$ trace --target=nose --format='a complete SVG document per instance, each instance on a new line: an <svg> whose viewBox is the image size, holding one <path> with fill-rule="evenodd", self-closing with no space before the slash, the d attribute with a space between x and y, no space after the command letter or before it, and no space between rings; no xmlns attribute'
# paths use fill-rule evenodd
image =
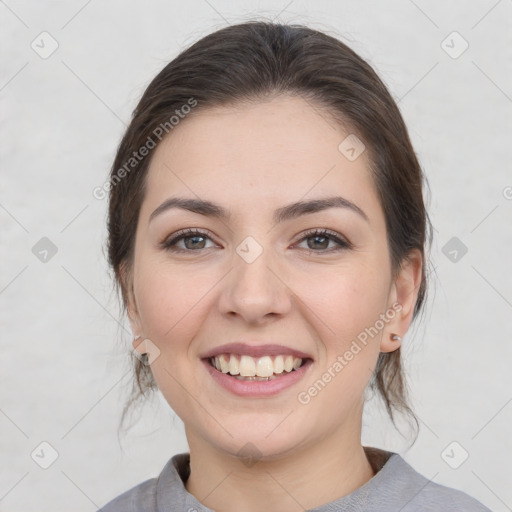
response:
<svg viewBox="0 0 512 512"><path fill-rule="evenodd" d="M224 315L241 317L245 322L256 325L263 324L270 319L283 316L290 311L292 303L292 292L283 280L269 251L265 250L257 259L249 263L237 254L234 254L233 263L234 267L222 282L223 286L219 299L219 310Z"/></svg>

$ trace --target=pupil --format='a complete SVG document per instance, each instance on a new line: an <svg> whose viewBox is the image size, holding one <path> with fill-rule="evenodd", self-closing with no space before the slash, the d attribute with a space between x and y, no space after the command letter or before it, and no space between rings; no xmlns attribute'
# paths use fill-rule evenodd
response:
<svg viewBox="0 0 512 512"><path fill-rule="evenodd" d="M195 243L191 244L190 243L191 247L186 243L190 241L190 240L194 240L197 242L198 239L203 239L203 245L204 243L204 237L202 236L197 236L197 235L195 236L187 237L185 241L185 245L187 245L187 248L190 248L198 247L198 244L194 242ZM199 247L202 248L204 247ZM200 242L199 243L200 245Z"/></svg>
<svg viewBox="0 0 512 512"><path fill-rule="evenodd" d="M324 236L316 236L312 239L316 241L319 240L323 240L324 242L320 248L326 248L326 244L325 243L326 241L328 246L328 238ZM318 245L315 247L311 247L312 244L307 244L310 245L310 248L319 248Z"/></svg>

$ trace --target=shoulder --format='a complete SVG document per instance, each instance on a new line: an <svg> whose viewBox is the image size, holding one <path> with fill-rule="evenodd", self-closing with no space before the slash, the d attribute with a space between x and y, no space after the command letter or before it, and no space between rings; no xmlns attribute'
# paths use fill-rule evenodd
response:
<svg viewBox="0 0 512 512"><path fill-rule="evenodd" d="M157 510L156 494L157 484L156 486L157 479L153 478L133 487L109 502L98 510L97 512L152 512Z"/></svg>
<svg viewBox="0 0 512 512"><path fill-rule="evenodd" d="M109 502L96 512L156 512L162 510L182 510L184 504L187 500L187 493L184 486L182 478L186 477L189 466L189 453L184 453L173 456L166 464L157 478L149 479L133 487Z"/></svg>
<svg viewBox="0 0 512 512"><path fill-rule="evenodd" d="M472 512L492 512L478 501L462 491L433 482L416 471L398 454L393 454L382 470L382 480L379 487L382 491L381 499L390 504L400 496L402 512L418 512L422 511L451 512L459 511Z"/></svg>

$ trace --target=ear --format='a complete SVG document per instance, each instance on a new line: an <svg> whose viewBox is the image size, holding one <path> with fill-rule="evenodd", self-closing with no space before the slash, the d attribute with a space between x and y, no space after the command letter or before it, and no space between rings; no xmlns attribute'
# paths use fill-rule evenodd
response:
<svg viewBox="0 0 512 512"><path fill-rule="evenodd" d="M388 312L396 312L385 326L380 346L381 352L392 352L401 346L401 339L407 331L412 321L414 310L422 280L423 259L421 253L418 249L414 249L403 260L398 273L391 286L388 301ZM392 339L397 335L400 339Z"/></svg>
<svg viewBox="0 0 512 512"><path fill-rule="evenodd" d="M120 276L127 313L134 339L132 343L135 350L141 343L141 338L140 340L142 326L135 298L133 284L133 276L131 270L126 262L123 262L120 266Z"/></svg>

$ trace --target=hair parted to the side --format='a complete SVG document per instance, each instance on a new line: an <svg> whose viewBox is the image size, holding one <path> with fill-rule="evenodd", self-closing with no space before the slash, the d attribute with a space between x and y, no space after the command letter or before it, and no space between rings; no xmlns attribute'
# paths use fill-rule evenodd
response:
<svg viewBox="0 0 512 512"><path fill-rule="evenodd" d="M210 107L231 106L244 102L259 101L284 94L299 95L325 115L357 135L365 144L370 156L372 174L385 216L388 242L393 270L397 272L411 250L419 249L425 262L426 248L431 236L430 222L424 205L423 190L425 179L398 107L386 87L369 64L341 41L322 32L300 25L281 24L264 21L250 21L221 29L204 37L177 56L150 83L133 113L132 119L119 145L110 176L107 247L109 259L125 313L131 288L130 279L139 211L144 197L146 177L153 150L144 157L130 162L131 168L119 179L120 169L151 139L156 146L162 138L155 137L159 126L169 126L169 120L193 100L195 105L190 116ZM408 403L408 391L399 350L380 354L369 387L380 395L392 421L396 427L394 411L406 414L419 427L418 421ZM124 411L121 424L132 405L155 385L149 366L134 357L135 371L133 391ZM425 263L413 315L416 319L424 304L427 285Z"/></svg>

